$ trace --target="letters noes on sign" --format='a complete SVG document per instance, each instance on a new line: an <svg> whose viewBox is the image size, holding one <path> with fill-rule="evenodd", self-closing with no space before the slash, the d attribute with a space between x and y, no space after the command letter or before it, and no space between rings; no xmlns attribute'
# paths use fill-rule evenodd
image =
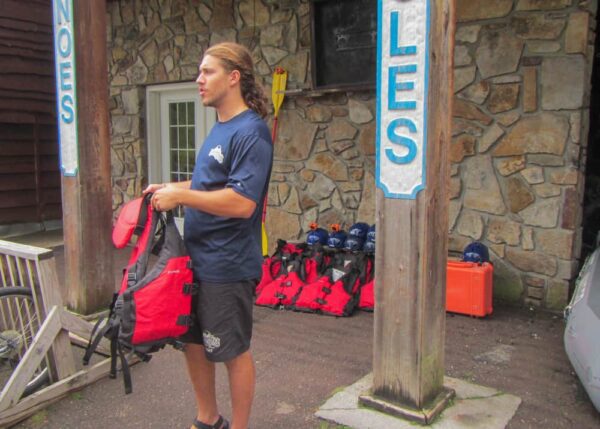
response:
<svg viewBox="0 0 600 429"><path fill-rule="evenodd" d="M425 187L425 157L427 134L427 110L430 10L430 0L378 0L378 45L377 94L376 182L378 187L383 190L386 198L415 199L418 192Z"/></svg>
<svg viewBox="0 0 600 429"><path fill-rule="evenodd" d="M73 21L73 0L53 0L53 16L54 38L55 66L59 131L61 171L67 176L73 176L77 174L78 164L77 132L77 108L76 85L75 54L74 28Z"/></svg>

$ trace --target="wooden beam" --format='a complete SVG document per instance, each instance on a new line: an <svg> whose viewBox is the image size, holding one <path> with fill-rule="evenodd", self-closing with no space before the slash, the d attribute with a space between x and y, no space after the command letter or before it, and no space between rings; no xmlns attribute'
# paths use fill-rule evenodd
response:
<svg viewBox="0 0 600 429"><path fill-rule="evenodd" d="M63 225L65 245L65 274L68 287L67 300L68 306L81 314L90 314L108 306L115 289L111 236L112 222L112 200L108 106L106 10L105 0L73 0L74 16L76 64L76 83L78 126L78 170L75 176L62 176L63 200Z"/></svg>
<svg viewBox="0 0 600 429"><path fill-rule="evenodd" d="M428 49L406 32L402 33L402 22L395 27L401 34L391 34L383 46L384 55L394 49L390 44L396 44L394 53L390 53L388 63L382 64L381 80L395 86L395 79L386 80L387 73L408 73L401 78L415 82L415 87L408 91L381 90L381 110L388 109L379 119L390 118L387 128L379 129L378 163L380 184L376 193L376 212L377 232L375 268L376 276L374 329L373 394L377 400L369 401L367 397L361 399L365 404L382 409L377 403L381 398L410 410L404 415L411 419L416 409L426 424L432 417L425 409L440 409L435 404L437 400L447 401L448 396L444 390L445 280L447 252L449 163L447 153L451 138L452 62L454 31L454 0L406 0L402 4L389 0L380 0L385 6L379 19L392 22L414 14L422 19L422 28L415 20L415 25L425 33L425 24L429 18ZM406 118L421 108L427 119L423 120L424 134L407 132L414 140L416 157L410 162L410 151L400 152L400 143L385 139L399 127L404 134L406 121L395 121L395 118ZM395 185L401 191L405 183L414 179L415 186L404 193L390 189ZM414 124L419 124L423 114L415 115ZM415 177L420 164L424 170L420 177ZM420 52L427 52L424 59L417 58ZM420 94L416 88L428 88ZM403 105L395 98L402 100L409 100ZM401 71L404 64L410 65ZM392 174L384 176L390 169Z"/></svg>

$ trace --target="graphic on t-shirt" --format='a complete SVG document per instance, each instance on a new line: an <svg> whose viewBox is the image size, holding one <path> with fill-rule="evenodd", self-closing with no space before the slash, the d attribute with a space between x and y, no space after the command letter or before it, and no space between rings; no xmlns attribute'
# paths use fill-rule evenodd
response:
<svg viewBox="0 0 600 429"><path fill-rule="evenodd" d="M222 152L221 145L219 145L210 150L209 155L209 156L214 158L215 160L221 164L223 163L224 159L223 153Z"/></svg>

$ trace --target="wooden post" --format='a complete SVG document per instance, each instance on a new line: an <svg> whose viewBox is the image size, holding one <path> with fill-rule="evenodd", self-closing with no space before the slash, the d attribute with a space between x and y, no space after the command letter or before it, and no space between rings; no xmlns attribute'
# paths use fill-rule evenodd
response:
<svg viewBox="0 0 600 429"><path fill-rule="evenodd" d="M379 0L377 173L376 220L377 224L375 296L376 303L373 372L374 380L371 394L360 397L362 404L428 424L444 407L454 393L444 388L445 291L448 220L448 187L449 167L447 153L451 138L451 102L453 91L454 0Z"/></svg>
<svg viewBox="0 0 600 429"><path fill-rule="evenodd" d="M112 255L111 236L112 209L107 75L106 22L106 0L53 0L55 35L55 47L59 126L60 130L63 203L63 223L65 246L66 299L69 306L79 313L88 314L109 305L115 287Z"/></svg>

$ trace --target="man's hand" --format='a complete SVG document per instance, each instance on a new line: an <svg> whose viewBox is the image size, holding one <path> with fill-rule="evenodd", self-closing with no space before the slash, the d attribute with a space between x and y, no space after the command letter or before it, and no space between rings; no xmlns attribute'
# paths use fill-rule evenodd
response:
<svg viewBox="0 0 600 429"><path fill-rule="evenodd" d="M152 196L151 202L154 209L158 211L167 211L172 209L176 207L180 204L178 197L180 190L178 187L170 185L162 185L162 187L157 188L154 192ZM149 186L147 189L151 187Z"/></svg>
<svg viewBox="0 0 600 429"><path fill-rule="evenodd" d="M162 184L152 184L148 185L146 189L143 190L143 195L145 195L148 193L153 193L160 189L164 188L166 186L163 182Z"/></svg>

